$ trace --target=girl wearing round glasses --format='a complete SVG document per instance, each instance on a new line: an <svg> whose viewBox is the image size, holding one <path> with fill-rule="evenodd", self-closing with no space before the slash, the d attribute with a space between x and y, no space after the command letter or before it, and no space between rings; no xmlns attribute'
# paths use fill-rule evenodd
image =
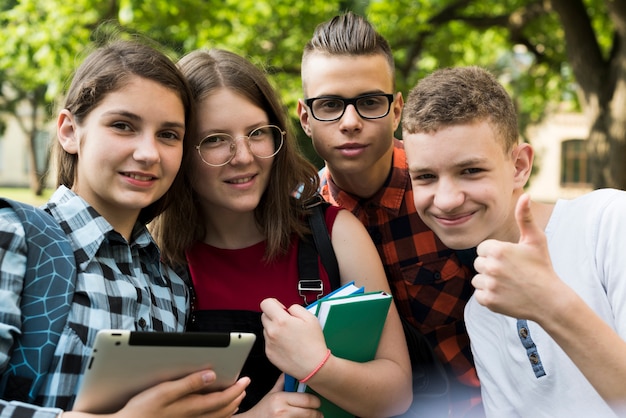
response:
<svg viewBox="0 0 626 418"><path fill-rule="evenodd" d="M178 190L178 196L155 224L154 231L167 263L189 266L195 292L194 311L189 329L251 331L257 333L257 343L242 373L252 378L240 410L241 416L260 417L285 416L320 417L318 398L312 394L283 392L283 372L300 379L318 370L306 384L328 399L356 416L393 416L405 411L411 400L410 366L401 324L395 306L390 309L375 360L365 363L355 363L331 355L326 359L327 348L318 320L302 306L303 299L298 290L298 248L300 239L309 232L304 202L316 196L319 185L316 170L300 153L282 103L261 70L240 56L223 50L194 51L181 59L179 66L191 85L196 105L196 119L190 141L195 149L182 164L188 189ZM342 285L352 281L370 291L389 290L380 259L364 227L350 212L329 206L324 217L338 261ZM325 294L330 292L329 276L317 260Z"/></svg>

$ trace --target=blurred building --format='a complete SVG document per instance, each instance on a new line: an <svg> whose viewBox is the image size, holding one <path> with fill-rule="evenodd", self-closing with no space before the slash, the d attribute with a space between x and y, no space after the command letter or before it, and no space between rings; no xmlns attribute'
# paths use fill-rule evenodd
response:
<svg viewBox="0 0 626 418"><path fill-rule="evenodd" d="M587 162L586 139L589 133L589 123L582 113L559 113L546 118L541 124L529 127L528 134L529 140L535 151L535 161L532 175L527 189L533 199L540 201L552 202L559 198L572 198L591 191L592 187L590 183L590 168Z"/></svg>

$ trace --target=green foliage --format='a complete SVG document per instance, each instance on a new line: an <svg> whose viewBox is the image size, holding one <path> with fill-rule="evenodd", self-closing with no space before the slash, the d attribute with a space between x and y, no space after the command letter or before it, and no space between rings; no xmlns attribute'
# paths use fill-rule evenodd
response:
<svg viewBox="0 0 626 418"><path fill-rule="evenodd" d="M541 119L550 103L556 103L566 100L577 106L574 79L567 66L564 37L558 18L554 13L543 13L513 31L512 26L520 19L524 8L536 2L528 0L510 0L497 2L485 0L464 1L442 0L379 0L371 3L369 10L370 18L395 48L399 88L406 93L420 78L438 68L463 65L479 65L495 73L515 98L520 112L520 123L522 128ZM587 0L597 6L602 2Z"/></svg>
<svg viewBox="0 0 626 418"><path fill-rule="evenodd" d="M65 84L87 49L105 32L113 30L145 34L166 46L175 59L196 48L224 48L242 54L269 72L271 81L278 88L296 125L296 100L301 97L300 62L302 49L317 24L345 10L364 14L389 41L394 51L397 67L397 88L405 94L422 77L437 68L455 65L481 65L496 73L517 100L522 125L538 121L550 104L567 100L577 107L574 78L567 62L563 30L554 12L538 13L520 26L526 9L541 7L546 2L535 0L311 0L304 2L289 0L121 0L114 2L83 0L64 2L57 0L0 0L0 80L10 84L13 97L32 97L32 92L45 91L41 106L46 106L62 95ZM612 26L603 0L584 0L604 54L608 57L612 44ZM11 111L11 101L4 97L0 110ZM302 145L313 159L309 141L303 138Z"/></svg>

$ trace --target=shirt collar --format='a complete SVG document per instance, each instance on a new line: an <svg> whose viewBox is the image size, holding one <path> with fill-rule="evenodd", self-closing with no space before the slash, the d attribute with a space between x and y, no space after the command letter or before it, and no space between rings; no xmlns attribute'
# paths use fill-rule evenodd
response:
<svg viewBox="0 0 626 418"><path fill-rule="evenodd" d="M79 268L84 269L94 258L105 241L110 240L119 241L124 239L119 233L114 230L110 223L82 198L73 191L62 185L52 195L45 207L59 223L68 236L74 250ZM130 245L144 250L149 257L157 261L160 259L160 253L157 246L145 225L137 222L132 230Z"/></svg>

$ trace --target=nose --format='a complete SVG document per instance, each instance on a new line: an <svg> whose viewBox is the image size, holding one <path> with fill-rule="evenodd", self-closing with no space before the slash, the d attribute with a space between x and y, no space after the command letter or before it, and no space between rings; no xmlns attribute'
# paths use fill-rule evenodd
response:
<svg viewBox="0 0 626 418"><path fill-rule="evenodd" d="M137 142L137 145L133 154L133 158L137 161L142 162L148 165L151 164L157 163L160 161L159 140L156 133L149 132L151 133L146 133L139 138Z"/></svg>
<svg viewBox="0 0 626 418"><path fill-rule="evenodd" d="M234 139L235 147L235 153L233 157L230 162L230 164L246 164L254 161L254 156L251 151L248 145L248 136L240 136Z"/></svg>
<svg viewBox="0 0 626 418"><path fill-rule="evenodd" d="M465 197L464 193L457 182L451 179L446 179L440 178L434 199L434 205L440 210L445 213L449 213L462 206Z"/></svg>
<svg viewBox="0 0 626 418"><path fill-rule="evenodd" d="M346 108L343 115L340 120L340 129L347 131L359 131L362 127L363 120L360 116L356 110L355 106L353 104L349 104Z"/></svg>

